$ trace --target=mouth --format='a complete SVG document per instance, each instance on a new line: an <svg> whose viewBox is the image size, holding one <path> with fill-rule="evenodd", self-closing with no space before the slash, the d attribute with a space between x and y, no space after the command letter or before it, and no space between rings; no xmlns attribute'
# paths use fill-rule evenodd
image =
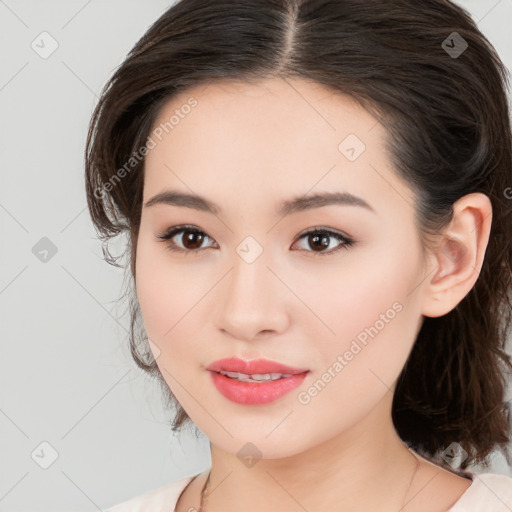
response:
<svg viewBox="0 0 512 512"><path fill-rule="evenodd" d="M301 384L310 371L309 369L293 367L276 362L262 359L247 361L236 358L230 358L217 361L205 368L210 371L213 384L224 397L236 403L247 405L257 405L269 403L280 398Z"/></svg>

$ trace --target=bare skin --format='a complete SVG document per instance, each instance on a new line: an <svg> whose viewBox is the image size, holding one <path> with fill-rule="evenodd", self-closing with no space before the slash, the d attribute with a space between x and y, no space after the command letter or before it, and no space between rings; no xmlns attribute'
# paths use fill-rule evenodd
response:
<svg viewBox="0 0 512 512"><path fill-rule="evenodd" d="M264 510L362 512L397 512L406 498L405 512L447 512L472 482L422 460L409 490L416 462L394 429L390 413L395 385L425 317L439 317L451 311L471 289L478 278L489 237L493 208L484 194L469 194L455 203L454 217L424 259L415 220L415 199L412 191L396 174L385 149L386 130L373 116L346 97L307 81L272 79L253 85L227 82L198 86L173 98L161 110L154 127L162 125L192 97L198 102L147 155L141 223L137 245L137 293L147 333L160 371L179 403L210 441L212 469L207 512L260 512ZM230 355L250 360L262 357L310 370L302 385L272 403L254 406L232 402L217 391L205 366ZM355 205L327 205L283 216L276 213L281 202L297 196L347 191L369 203L371 209ZM222 207L216 214L170 204L145 205L149 199L169 189L202 196ZM333 252L340 242L329 243L330 255L316 255L303 233L317 225L349 235L356 243ZM169 249L171 242L157 238L172 227L188 225L204 233L202 245L193 255L181 233L172 239L182 252ZM199 505L199 494L207 476L204 472L182 493L177 510L183 512ZM250 235L262 249L261 256L247 264L236 248ZM249 468L236 454L246 446L256 446L259 460ZM350 356L351 343L374 326L377 333ZM334 370L338 355L347 357L342 370ZM353 158L360 141L366 149ZM342 143L351 134L348 154ZM325 384L319 391L312 391L316 382Z"/></svg>
<svg viewBox="0 0 512 512"><path fill-rule="evenodd" d="M407 490L406 504L402 512L445 512L457 502L462 495L471 485L471 481L435 465L414 453L420 463L414 477L411 487ZM181 494L176 507L176 512L190 512L194 509L199 510L201 494L208 478L209 470L205 470L190 482ZM208 512L215 512L215 510L225 510L220 508L213 508L213 499L209 497L206 508ZM219 495L222 490L222 484L216 488L210 480L209 490L215 489ZM294 503L290 499L287 510L301 510L300 506L293 509ZM328 503L309 510L326 510ZM380 510L380 506L378 501L373 510Z"/></svg>

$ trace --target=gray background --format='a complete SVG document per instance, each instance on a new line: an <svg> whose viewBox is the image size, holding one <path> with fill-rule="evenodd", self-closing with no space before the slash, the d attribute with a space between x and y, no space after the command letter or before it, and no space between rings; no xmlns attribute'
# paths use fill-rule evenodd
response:
<svg viewBox="0 0 512 512"><path fill-rule="evenodd" d="M2 234L0 257L0 391L0 511L98 511L146 491L206 469L210 464L208 441L185 432L178 438L166 423L168 414L162 409L159 387L141 372L132 361L125 337L128 323L122 307L116 303L123 288L123 272L103 262L101 247L87 213L83 177L83 152L88 122L102 86L145 30L173 3L168 1L102 0L28 1L0 0L0 48L2 64L0 74L0 153L1 157L0 218ZM490 39L508 68L512 70L512 0L468 1L458 2L469 10L484 34ZM500 455L488 471L512 474ZM50 51L53 39L59 47L45 59L31 47L33 40L39 52ZM51 463L54 449L59 457L46 469L40 467Z"/></svg>

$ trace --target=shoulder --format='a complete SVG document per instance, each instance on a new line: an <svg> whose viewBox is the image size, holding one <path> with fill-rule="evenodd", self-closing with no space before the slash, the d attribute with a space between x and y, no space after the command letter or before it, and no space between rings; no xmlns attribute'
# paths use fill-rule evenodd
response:
<svg viewBox="0 0 512 512"><path fill-rule="evenodd" d="M479 474L475 473L471 473L472 483L465 492L448 512L478 512L482 511L503 512L510 512L512 509L512 477L504 475L492 473L485 473Z"/></svg>
<svg viewBox="0 0 512 512"><path fill-rule="evenodd" d="M106 509L106 512L140 512L150 510L153 512L173 511L180 495L186 486L196 475L192 475L178 480L164 486L152 490Z"/></svg>

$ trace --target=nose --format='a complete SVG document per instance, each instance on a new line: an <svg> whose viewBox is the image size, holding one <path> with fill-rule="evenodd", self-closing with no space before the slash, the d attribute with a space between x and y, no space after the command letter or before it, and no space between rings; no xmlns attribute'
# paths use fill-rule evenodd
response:
<svg viewBox="0 0 512 512"><path fill-rule="evenodd" d="M292 294L269 266L264 252L254 261L249 263L235 253L233 260L233 267L225 278L225 282L220 293L218 306L217 327L225 334L231 335L234 339L249 341L285 332L289 322L289 310L287 306Z"/></svg>

